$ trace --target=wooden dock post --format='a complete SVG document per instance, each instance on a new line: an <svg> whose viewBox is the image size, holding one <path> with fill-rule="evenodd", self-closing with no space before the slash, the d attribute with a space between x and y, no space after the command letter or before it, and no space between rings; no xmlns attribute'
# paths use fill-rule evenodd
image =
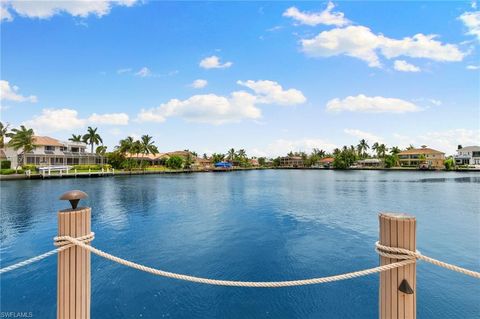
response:
<svg viewBox="0 0 480 319"><path fill-rule="evenodd" d="M380 273L379 298L379 319L416 319L416 263L412 264ZM416 221L415 217L404 214L392 213L379 213L379 243L386 246L402 248L408 249L412 251L416 251ZM380 256L380 265L384 265L396 262L401 260L388 258Z"/></svg>
<svg viewBox="0 0 480 319"><path fill-rule="evenodd" d="M57 280L57 319L90 319L90 252L75 246L58 253ZM64 194L59 198L63 200L70 200L73 209L66 209L58 212L58 236L65 236L78 237L90 234L91 230L91 208L87 207L83 207L77 208L78 201L88 196L80 191L72 191Z"/></svg>

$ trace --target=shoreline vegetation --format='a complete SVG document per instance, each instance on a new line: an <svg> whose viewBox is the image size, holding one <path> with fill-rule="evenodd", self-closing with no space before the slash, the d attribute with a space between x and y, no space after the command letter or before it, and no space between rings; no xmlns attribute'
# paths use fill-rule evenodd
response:
<svg viewBox="0 0 480 319"><path fill-rule="evenodd" d="M90 177L97 176L189 173L200 172L219 172L258 169L328 169L351 170L384 170L407 171L431 170L454 171L480 171L479 167L456 166L454 156L446 157L444 153L424 147L417 149L412 145L403 150L396 146L390 147L382 143L375 142L371 147L365 139L360 140L357 145L344 146L329 152L315 148L309 153L292 151L283 156L273 158L261 157L249 157L244 149L236 150L232 148L225 153L204 154L200 157L196 152L188 150L160 153L151 135L144 135L137 139L130 136L120 140L113 150L109 152L96 128L88 127L87 134L72 134L68 141L80 143L91 150L90 154L96 156L94 164L64 163L61 169L53 169L54 165L47 156L48 163L32 164L25 159L37 149L48 146L36 144L36 137L33 130L22 126L9 130L9 125L0 122L0 150L13 149L18 155L18 164L15 168L8 158L1 158L0 180L70 177ZM413 152L421 153L413 156L407 155L408 163L402 155Z"/></svg>

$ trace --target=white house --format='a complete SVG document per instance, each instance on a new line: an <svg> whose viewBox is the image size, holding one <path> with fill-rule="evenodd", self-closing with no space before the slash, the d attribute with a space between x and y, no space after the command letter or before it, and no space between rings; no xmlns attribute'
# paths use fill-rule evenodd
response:
<svg viewBox="0 0 480 319"><path fill-rule="evenodd" d="M471 146L463 147L459 146L457 150L457 154L455 157L455 161L457 165L480 165L480 146Z"/></svg>
<svg viewBox="0 0 480 319"><path fill-rule="evenodd" d="M30 152L24 154L22 149L16 150L10 147L6 146L3 150L6 159L11 160L11 167L17 167L21 161L22 157L24 157L23 163L29 165L43 166L60 165L74 165L83 164L88 165L101 163L101 156L86 151L87 145L82 142L62 142L53 138L45 136L34 136L34 149Z"/></svg>

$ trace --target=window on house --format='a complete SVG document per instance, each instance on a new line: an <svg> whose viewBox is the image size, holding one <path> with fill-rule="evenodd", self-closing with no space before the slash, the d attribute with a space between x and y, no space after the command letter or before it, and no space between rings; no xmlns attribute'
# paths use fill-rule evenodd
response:
<svg viewBox="0 0 480 319"><path fill-rule="evenodd" d="M45 151L55 151L55 146L45 146Z"/></svg>

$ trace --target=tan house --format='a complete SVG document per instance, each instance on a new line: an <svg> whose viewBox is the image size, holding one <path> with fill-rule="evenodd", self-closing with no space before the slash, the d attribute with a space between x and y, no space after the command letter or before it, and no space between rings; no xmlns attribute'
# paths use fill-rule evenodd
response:
<svg viewBox="0 0 480 319"><path fill-rule="evenodd" d="M281 157L280 160L280 167L286 167L299 168L304 167L304 162L301 156L288 156L286 157Z"/></svg>
<svg viewBox="0 0 480 319"><path fill-rule="evenodd" d="M3 151L7 159L11 161L12 167L17 167L21 163L24 158L23 163L29 165L43 166L66 165L83 165L102 164L102 156L92 153L86 151L87 147L86 143L80 142L62 142L53 138L45 136L34 136L33 141L34 147L32 151L23 154L23 149L15 150L7 145Z"/></svg>
<svg viewBox="0 0 480 319"><path fill-rule="evenodd" d="M329 168L333 166L334 158L332 157L327 157L320 159L318 163L320 164L319 165L325 168Z"/></svg>
<svg viewBox="0 0 480 319"><path fill-rule="evenodd" d="M435 169L444 169L445 153L423 146L420 148L416 148L408 150L403 151L398 154L400 166L411 167L415 167Z"/></svg>

